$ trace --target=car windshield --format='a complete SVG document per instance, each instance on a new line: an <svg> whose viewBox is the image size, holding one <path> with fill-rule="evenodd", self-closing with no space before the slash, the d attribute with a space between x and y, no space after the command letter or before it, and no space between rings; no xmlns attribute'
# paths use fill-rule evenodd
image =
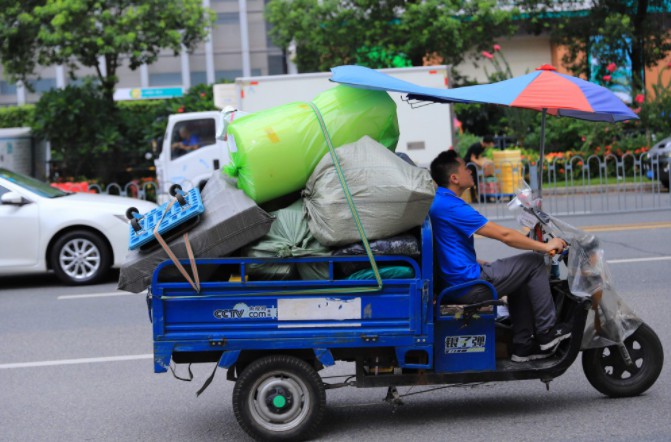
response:
<svg viewBox="0 0 671 442"><path fill-rule="evenodd" d="M62 191L47 184L30 177L0 168L0 177L5 179L17 185L42 197L49 198L55 198L67 195L67 193Z"/></svg>

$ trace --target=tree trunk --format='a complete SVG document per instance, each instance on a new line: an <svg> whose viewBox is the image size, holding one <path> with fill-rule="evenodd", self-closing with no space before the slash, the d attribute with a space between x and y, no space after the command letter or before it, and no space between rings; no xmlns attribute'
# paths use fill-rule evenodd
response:
<svg viewBox="0 0 671 442"><path fill-rule="evenodd" d="M643 29L644 22L647 16L648 4L648 0L639 0L637 3L637 9L633 19L633 23L634 29L631 44L631 50L630 54L632 66L632 94L635 95L645 89L645 69Z"/></svg>

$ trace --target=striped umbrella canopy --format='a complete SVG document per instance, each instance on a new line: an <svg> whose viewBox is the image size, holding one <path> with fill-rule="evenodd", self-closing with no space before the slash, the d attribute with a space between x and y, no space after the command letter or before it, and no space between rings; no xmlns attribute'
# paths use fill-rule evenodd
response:
<svg viewBox="0 0 671 442"><path fill-rule="evenodd" d="M407 99L443 103L473 103L494 104L518 108L531 109L542 112L540 156L544 158L545 130L545 122L547 114L584 120L615 123L639 118L636 114L608 89L576 77L559 73L552 65L543 65L531 73L510 79L494 83L449 89L422 87L361 66L343 66L332 68L331 81L367 89L393 91L407 94ZM538 197L541 195L541 176L542 168L538 168Z"/></svg>

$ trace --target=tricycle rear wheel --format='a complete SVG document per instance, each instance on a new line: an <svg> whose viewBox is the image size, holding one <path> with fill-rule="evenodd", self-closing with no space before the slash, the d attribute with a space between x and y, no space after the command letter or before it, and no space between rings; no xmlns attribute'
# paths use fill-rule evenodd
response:
<svg viewBox="0 0 671 442"><path fill-rule="evenodd" d="M632 367L627 366L617 346L583 350L582 362L585 375L592 386L600 392L611 397L628 397L640 395L653 385L660 373L663 365L663 349L657 334L643 322L637 330L624 341L625 345L634 364Z"/></svg>
<svg viewBox="0 0 671 442"><path fill-rule="evenodd" d="M254 361L243 370L236 382L233 393L233 409L239 424L249 435L258 440L272 440L276 441L293 440L302 440L315 432L324 415L325 405L325 390L320 377L314 368L301 359L286 355L272 355Z"/></svg>

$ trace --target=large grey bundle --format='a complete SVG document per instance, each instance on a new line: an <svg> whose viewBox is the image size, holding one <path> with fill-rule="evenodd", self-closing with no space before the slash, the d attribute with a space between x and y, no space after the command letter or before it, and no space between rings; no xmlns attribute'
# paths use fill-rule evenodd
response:
<svg viewBox="0 0 671 442"><path fill-rule="evenodd" d="M363 137L359 141L338 148L337 153L344 174L366 234L369 240L390 237L422 224L427 215L433 200L435 189L430 174L427 170L410 165L369 137ZM321 244L329 246L344 245L359 241L360 237L330 155L326 155L319 163L307 182L303 197L310 231Z"/></svg>
<svg viewBox="0 0 671 442"><path fill-rule="evenodd" d="M220 257L228 255L240 248L266 235L273 221L273 217L257 206L255 202L216 171L208 181L202 193L202 197L205 211L200 220L189 232L189 239L195 257ZM121 268L118 289L138 293L146 289L150 284L153 271L162 262L169 259L167 254L160 246L148 252L136 250L129 252ZM171 249L179 259L188 259L183 234L168 242Z"/></svg>

